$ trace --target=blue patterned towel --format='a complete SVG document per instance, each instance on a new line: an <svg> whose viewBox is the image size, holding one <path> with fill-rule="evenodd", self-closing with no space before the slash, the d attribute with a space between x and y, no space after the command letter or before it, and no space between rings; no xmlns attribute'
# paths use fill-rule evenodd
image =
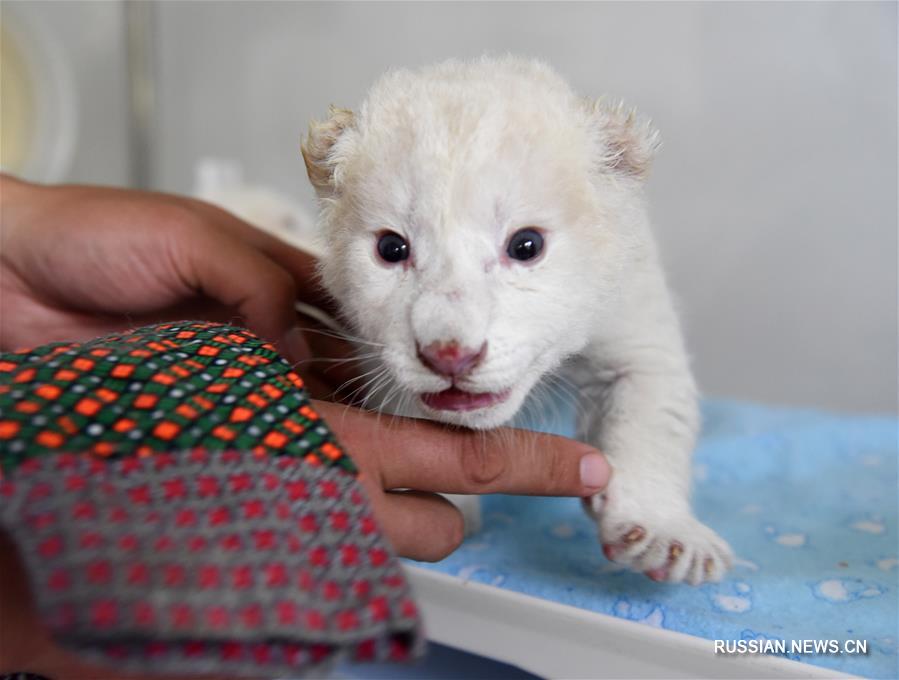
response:
<svg viewBox="0 0 899 680"><path fill-rule="evenodd" d="M704 431L694 461L694 505L698 516L728 539L739 559L724 582L698 587L658 584L640 575L626 573L602 557L594 527L575 500L496 496L483 499L484 528L448 559L425 568L581 608L709 639L840 640L868 640L868 656L828 655L789 657L870 678L896 678L897 670L897 449L899 421L891 418L847 416L715 400L704 404ZM544 429L570 435L573 429L572 409L560 403L554 424Z"/></svg>

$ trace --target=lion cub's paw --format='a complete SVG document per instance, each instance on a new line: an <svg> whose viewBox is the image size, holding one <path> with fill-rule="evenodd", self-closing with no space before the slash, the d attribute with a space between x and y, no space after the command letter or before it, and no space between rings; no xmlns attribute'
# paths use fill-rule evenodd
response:
<svg viewBox="0 0 899 680"><path fill-rule="evenodd" d="M727 543L711 529L695 518L689 511L644 513L628 509L620 509L606 498L601 502L585 503L590 513L597 517L604 554L608 559L645 574L655 581L686 582L692 585L720 581L733 562L733 552Z"/></svg>

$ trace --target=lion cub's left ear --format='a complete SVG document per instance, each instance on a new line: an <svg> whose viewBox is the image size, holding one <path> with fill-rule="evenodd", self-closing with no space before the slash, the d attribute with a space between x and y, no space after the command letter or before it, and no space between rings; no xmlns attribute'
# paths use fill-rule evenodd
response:
<svg viewBox="0 0 899 680"><path fill-rule="evenodd" d="M617 173L641 181L647 177L653 160L660 145L660 135L649 120L639 116L634 109L628 108L621 103L609 103L603 100L586 100L586 107L598 133L601 150L599 162L604 171Z"/></svg>
<svg viewBox="0 0 899 680"><path fill-rule="evenodd" d="M312 121L309 126L308 135L301 145L301 149L309 178L319 195L330 195L335 192L339 178L335 177L339 162L335 149L335 145L342 135L354 125L354 115L352 111L332 106L327 121Z"/></svg>

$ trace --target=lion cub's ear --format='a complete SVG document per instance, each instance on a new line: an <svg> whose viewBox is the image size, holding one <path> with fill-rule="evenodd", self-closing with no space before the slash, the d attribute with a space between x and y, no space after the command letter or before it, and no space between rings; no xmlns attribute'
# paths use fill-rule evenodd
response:
<svg viewBox="0 0 899 680"><path fill-rule="evenodd" d="M617 173L641 181L647 177L653 160L660 145L660 135L649 120L638 116L635 110L626 107L621 103L609 103L603 100L587 100L586 106L598 132L601 150L599 162L604 171Z"/></svg>
<svg viewBox="0 0 899 680"><path fill-rule="evenodd" d="M346 130L352 127L354 120L353 111L331 106L328 119L322 122L312 121L309 126L308 135L301 145L301 149L309 178L318 193L326 195L334 192L336 185L334 176L337 163L334 152L335 143Z"/></svg>

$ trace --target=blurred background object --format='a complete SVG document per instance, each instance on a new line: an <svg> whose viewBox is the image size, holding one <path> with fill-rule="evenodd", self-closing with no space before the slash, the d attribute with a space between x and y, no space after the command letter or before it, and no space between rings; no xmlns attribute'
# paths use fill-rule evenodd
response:
<svg viewBox="0 0 899 680"><path fill-rule="evenodd" d="M48 182L67 181L118 184L130 184L128 133L129 124L123 4L116 2L4 2L0 6L3 63L0 87L2 142L0 157L4 169L32 180ZM27 112L23 128L15 116L7 119L7 108ZM8 70L6 63L8 50L14 65ZM7 149L17 149L7 157Z"/></svg>
<svg viewBox="0 0 899 680"><path fill-rule="evenodd" d="M649 184L652 212L672 283L679 296L700 385L707 394L842 410L897 412L897 5L893 2L847 3L528 3L234 2L164 3L22 2L3 0L4 36L9 9L51 35L67 66L78 104L58 125L75 129L74 152L64 178L80 181L144 185L188 194L194 187L196 165L202 158L234 158L251 184L286 197L311 213L314 208L298 147L309 119L324 116L330 103L356 107L375 78L389 68L510 51L546 59L583 94L618 96L654 118L665 142ZM12 159L27 130L27 112L27 91L46 87L47 74L8 88L6 47L3 56L3 144ZM17 116L26 122L16 135L6 129Z"/></svg>
<svg viewBox="0 0 899 680"><path fill-rule="evenodd" d="M201 158L195 166L195 180L192 195L221 207L244 220L316 254L320 252L314 218L311 213L288 195L268 188L247 183L244 179L243 167L238 161L215 158Z"/></svg>
<svg viewBox="0 0 899 680"><path fill-rule="evenodd" d="M71 68L59 46L59 42L52 29L42 22L33 20L29 14L4 6L0 15L0 119L0 167L17 175L43 181L57 181L66 177L71 170L78 117L78 103Z"/></svg>

